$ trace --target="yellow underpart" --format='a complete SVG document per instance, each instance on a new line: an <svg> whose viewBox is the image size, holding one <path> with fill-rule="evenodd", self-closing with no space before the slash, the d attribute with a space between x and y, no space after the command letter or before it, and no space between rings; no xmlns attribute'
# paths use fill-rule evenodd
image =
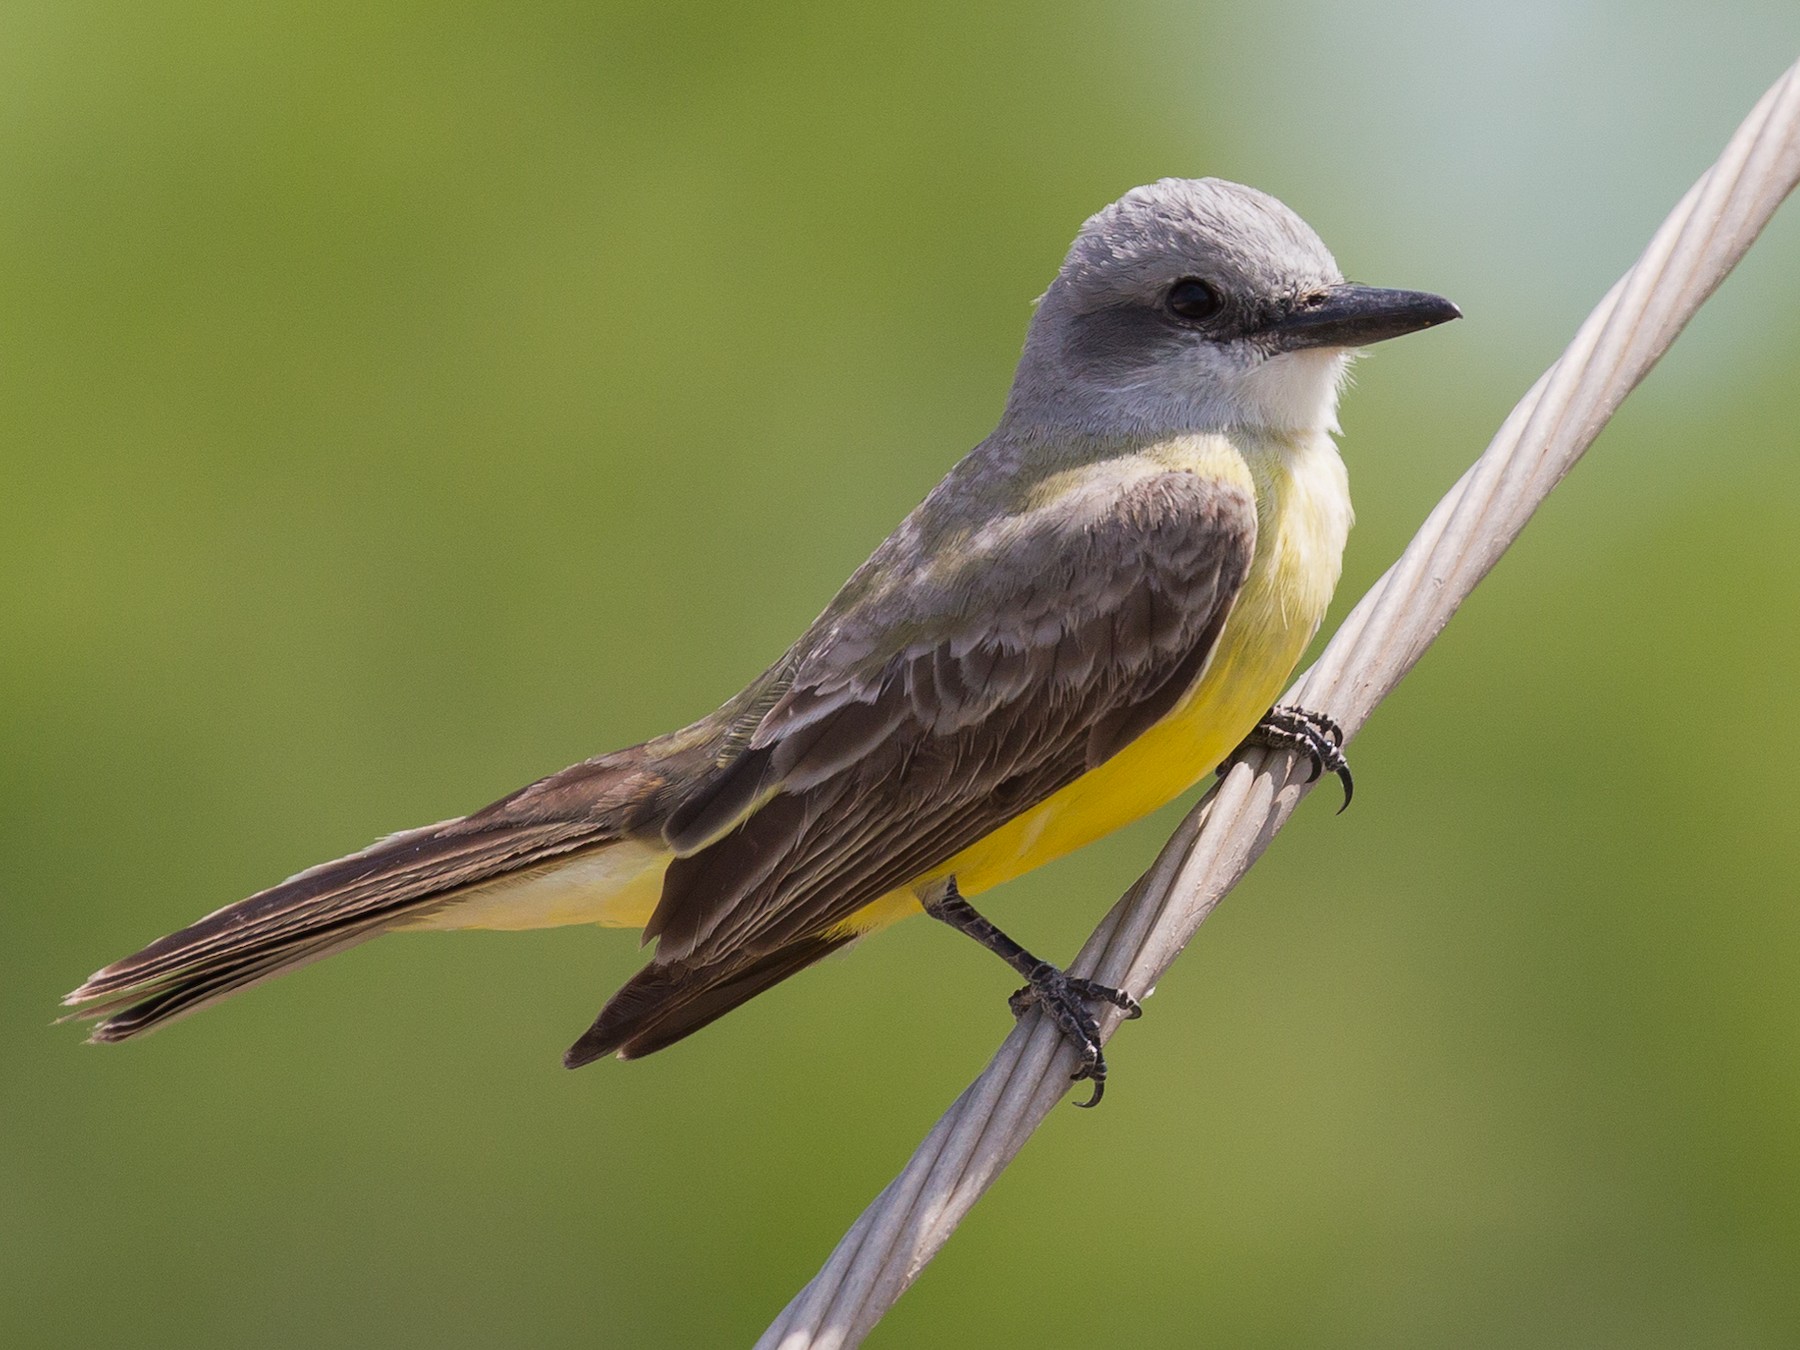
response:
<svg viewBox="0 0 1800 1350"><path fill-rule="evenodd" d="M644 927L659 900L664 872L673 857L666 848L626 839L569 859L553 862L461 891L454 902L395 926L415 930L481 929L515 931L585 923L626 927Z"/></svg>
<svg viewBox="0 0 1800 1350"><path fill-rule="evenodd" d="M864 907L839 927L838 933L865 933L920 911L919 894L946 876L954 876L963 895L977 894L1094 841L1168 803L1217 768L1276 700L1317 628L1338 579L1350 517L1346 477L1334 446L1322 433L1312 437L1203 437L1183 441L1179 466L1255 490L1260 524L1256 557L1212 658L1188 694L1172 712L1117 755L934 869Z"/></svg>

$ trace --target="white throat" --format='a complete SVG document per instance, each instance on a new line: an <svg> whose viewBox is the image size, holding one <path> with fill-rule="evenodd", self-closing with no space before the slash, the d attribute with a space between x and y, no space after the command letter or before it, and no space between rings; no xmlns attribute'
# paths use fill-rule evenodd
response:
<svg viewBox="0 0 1800 1350"><path fill-rule="evenodd" d="M1325 348L1287 352L1236 367L1220 362L1165 361L1134 378L1115 382L1056 375L1042 369L1022 369L1004 420L1013 427L1071 428L1104 434L1131 433L1158 435L1186 432L1222 432L1245 429L1282 433L1336 434L1338 397L1352 352Z"/></svg>

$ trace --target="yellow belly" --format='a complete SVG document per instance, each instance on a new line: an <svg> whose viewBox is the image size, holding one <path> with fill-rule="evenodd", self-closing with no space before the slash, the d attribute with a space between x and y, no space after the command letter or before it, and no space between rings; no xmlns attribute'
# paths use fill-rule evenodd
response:
<svg viewBox="0 0 1800 1350"><path fill-rule="evenodd" d="M923 883L954 874L963 894L975 894L1071 852L1159 808L1212 772L1250 731L1280 693L1311 632L1283 632L1275 643L1246 622L1234 636L1231 623L1221 637L1220 649L1188 697L1176 710L1115 756L919 880Z"/></svg>
<svg viewBox="0 0 1800 1350"><path fill-rule="evenodd" d="M864 933L920 911L919 893L945 876L955 876L960 893L971 896L1048 863L1143 817L1183 793L1216 768L1242 741L1279 695L1311 632L1288 632L1279 644L1262 641L1235 617L1221 636L1220 650L1190 694L1176 710L1112 758L916 880L870 904L847 921L844 928ZM1240 641L1231 642L1235 625Z"/></svg>
<svg viewBox="0 0 1800 1350"><path fill-rule="evenodd" d="M1321 621L1338 579L1350 515L1344 470L1328 437L1237 442L1245 457L1230 466L1214 460L1204 469L1253 483L1259 506L1258 553L1211 661L1185 699L1167 716L1117 755L944 863L867 906L845 923L845 930L867 932L919 911L919 893L946 876L954 876L962 894L974 895L1084 846L1164 805L1212 772L1244 738L1278 697Z"/></svg>

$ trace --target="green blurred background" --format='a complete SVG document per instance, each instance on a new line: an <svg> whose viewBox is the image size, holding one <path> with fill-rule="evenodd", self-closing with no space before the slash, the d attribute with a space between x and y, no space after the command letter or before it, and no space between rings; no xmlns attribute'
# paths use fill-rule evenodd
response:
<svg viewBox="0 0 1800 1350"><path fill-rule="evenodd" d="M1080 3L898 7L507 4L133 5L14 0L0 11L0 697L0 882L0 1338L16 1346L711 1346L749 1343L1005 1033L1007 975L973 945L913 923L807 974L662 1057L565 1074L557 1056L641 957L624 932L426 935L370 945L127 1048L94 1051L49 1022L58 997L95 966L248 891L391 830L466 811L530 778L692 718L762 667L999 410L1028 312L1083 216L1158 175L1219 173L1273 190L1316 225L1353 278L1446 292L1469 318L1368 357L1342 418L1361 513L1336 614L1362 592L1800 45L1793 3ZM1104 1110L1061 1110L875 1337L875 1345L1800 1346L1800 830L1789 741L1800 690L1800 210L1791 207L1356 745L1356 809L1313 800L1117 1042ZM991 897L994 916L1047 955L1069 954L1174 823L1168 813Z"/></svg>

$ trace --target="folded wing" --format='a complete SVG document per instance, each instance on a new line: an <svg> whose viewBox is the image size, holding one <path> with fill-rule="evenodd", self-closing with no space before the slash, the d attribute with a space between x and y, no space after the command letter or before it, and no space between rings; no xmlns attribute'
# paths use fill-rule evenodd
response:
<svg viewBox="0 0 1800 1350"><path fill-rule="evenodd" d="M828 610L801 645L790 688L761 718L744 751L701 793L690 795L665 821L663 835L677 855L646 933L660 940L656 960L619 992L567 1058L574 1064L614 1051L630 1057L670 1043L854 936L843 923L874 900L911 883L1110 757L1173 709L1204 669L1248 569L1255 543L1255 503L1245 488L1180 472L1159 472L1010 518L988 538L972 538L950 564L928 561L872 606L865 591L846 613Z"/></svg>

